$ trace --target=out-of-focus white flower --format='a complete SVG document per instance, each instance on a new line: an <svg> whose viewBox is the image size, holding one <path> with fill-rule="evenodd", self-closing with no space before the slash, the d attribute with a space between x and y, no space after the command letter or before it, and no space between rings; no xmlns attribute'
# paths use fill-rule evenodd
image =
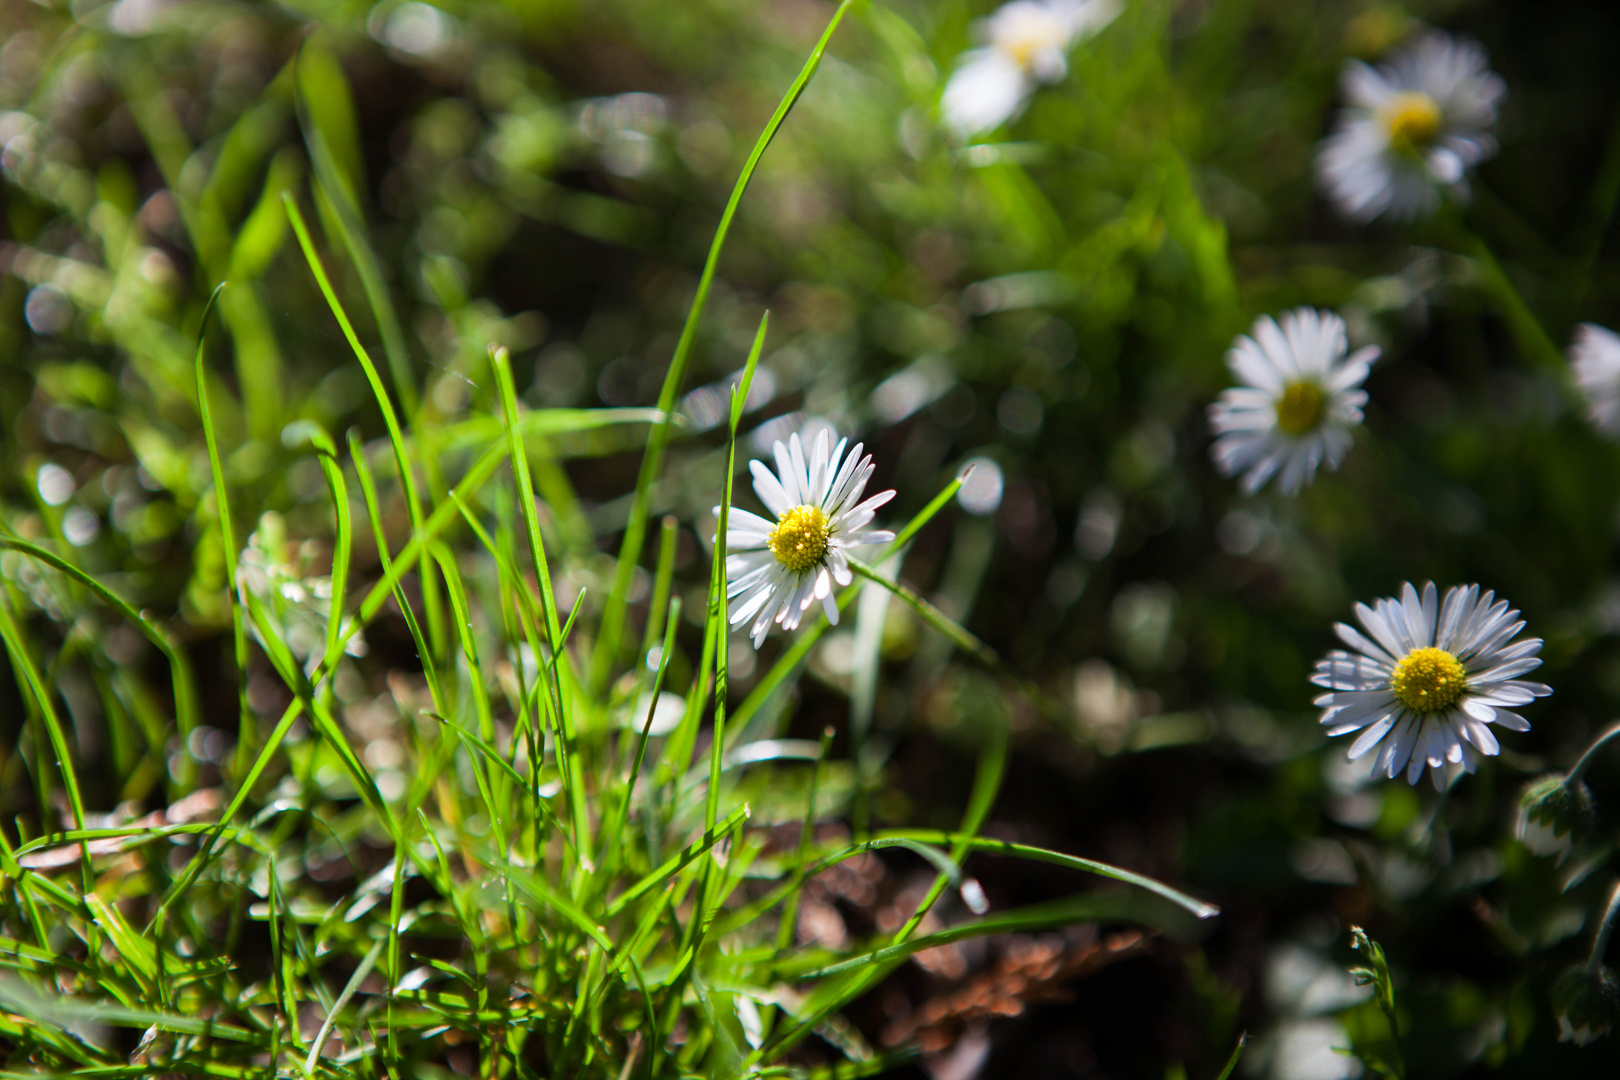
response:
<svg viewBox="0 0 1620 1080"><path fill-rule="evenodd" d="M1210 450L1217 466L1227 476L1243 473L1242 487L1251 495L1277 474L1281 491L1293 495L1314 477L1319 464L1335 470L1352 443L1350 428L1360 423L1367 394L1360 388L1380 350L1370 345L1349 356L1345 324L1337 314L1303 307L1284 314L1279 324L1268 316L1257 319L1249 335L1236 338L1226 361L1243 385L1228 389L1210 409L1210 423L1218 437Z"/></svg>
<svg viewBox="0 0 1620 1080"><path fill-rule="evenodd" d="M940 100L943 120L962 139L994 129L1018 114L1038 84L1059 82L1067 73L1067 52L1077 42L1098 32L1116 17L1121 9L1120 0L1011 0L978 25L984 45L961 55Z"/></svg>
<svg viewBox="0 0 1620 1080"><path fill-rule="evenodd" d="M1577 384L1586 400L1588 416L1598 429L1609 435L1620 437L1620 335L1595 324L1587 323L1579 326L1569 350L1569 358Z"/></svg>
<svg viewBox="0 0 1620 1080"><path fill-rule="evenodd" d="M1428 764L1436 788L1442 787L1447 762L1473 772L1479 755L1496 756L1501 748L1489 725L1496 724L1515 731L1529 730L1530 723L1512 709L1551 693L1551 687L1517 678L1540 666L1541 638L1510 642L1525 625L1518 612L1477 585L1449 588L1442 604L1432 582L1421 593L1407 582L1400 598L1380 598L1372 608L1357 603L1354 611L1366 634L1342 622L1334 627L1337 635L1355 651L1334 650L1317 664L1312 682L1331 691L1314 700L1324 711L1321 721L1331 737L1365 729L1348 750L1352 761L1379 747L1371 772L1393 778L1405 767L1408 781L1415 784Z"/></svg>
<svg viewBox="0 0 1620 1080"><path fill-rule="evenodd" d="M832 447L829 433L824 428L817 436L807 461L799 435L794 433L786 445L777 440L773 448L777 471L775 475L759 460L750 461L756 493L776 520L772 521L737 507L730 508L726 540L729 620L733 626L754 619L749 631L757 649L773 623L795 630L809 607L819 599L831 624L839 621L832 586L849 584L853 578L845 553L846 549L893 540L893 532L865 529L881 506L894 497L892 489L859 501L874 468L870 455L861 458L861 443L846 455L847 438Z"/></svg>
<svg viewBox="0 0 1620 1080"><path fill-rule="evenodd" d="M1348 218L1367 222L1383 214L1405 221L1434 212L1443 188L1461 199L1468 195L1465 171L1494 154L1497 144L1489 131L1507 86L1489 67L1486 55L1479 43L1431 29L1375 68L1357 60L1347 63L1340 83L1349 106L1340 113L1333 133L1320 145L1316 169L1329 196Z"/></svg>

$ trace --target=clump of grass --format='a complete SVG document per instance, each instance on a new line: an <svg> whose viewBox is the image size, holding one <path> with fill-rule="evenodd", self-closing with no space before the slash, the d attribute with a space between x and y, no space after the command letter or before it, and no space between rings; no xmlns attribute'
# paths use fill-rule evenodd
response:
<svg viewBox="0 0 1620 1080"><path fill-rule="evenodd" d="M1005 738L990 740L957 830L864 832L849 839L818 839L815 823L840 811L830 730L818 742L755 736L826 624L806 630L738 705L729 699L723 518L712 556L698 656L682 653L672 522L661 528L639 648L627 650L632 576L641 563L673 412L725 236L754 169L818 63L848 4L842 5L760 137L729 200L654 414L624 410L527 411L519 405L506 350L488 350L493 399L484 414L448 427L426 422L397 353L398 320L368 271L377 262L312 120L316 203L359 275L391 359L392 395L343 306L296 199L282 193L283 209L318 287L364 373L388 430L388 454L374 455L352 434L344 446L308 418L285 426L283 443L312 456L329 495L331 547L312 574L280 517L264 515L242 535L201 337L193 383L212 481L211 533L223 560L239 706L206 705L174 633L47 541L0 535L0 545L37 567L63 612L106 612L146 637L170 668L171 700L146 702L128 727L146 742L117 779L126 792L142 770L167 776L166 809L138 819L89 811L58 676L69 649L98 649L95 637L69 638L51 662L18 594L0 601L0 634L27 701L27 761L49 832L0 840L0 1026L11 1068L96 1075L563 1076L787 1075L807 1068L802 1043L817 1034L846 1058L837 1076L876 1074L909 1052L873 1053L837 1015L916 952L977 936L1101 920L1167 924L1214 909L1152 881L1101 863L978 836L1003 779ZM545 440L576 430L651 422L610 591L601 607L560 599L551 568L590 553L589 543L558 523L572 496ZM795 942L795 915L809 880L844 861L884 848L909 850L936 871L931 889L898 930L837 948ZM1033 859L1119 880L1129 887L991 914L961 865L974 852ZM960 479L942 489L862 571L974 658L1005 674L993 651L880 571L954 495ZM380 694L363 673L364 632L389 610L398 611L422 666L420 679L395 673ZM730 507L742 410L769 328L762 319L731 401L719 506ZM954 887L977 917L922 934L928 912ZM680 666L684 711L671 728L654 723ZM352 567L363 546L375 545L379 576L362 588ZM409 538L390 539L390 507L402 507ZM770 787L770 814L754 815L752 799ZM267 700L280 714L261 726Z"/></svg>

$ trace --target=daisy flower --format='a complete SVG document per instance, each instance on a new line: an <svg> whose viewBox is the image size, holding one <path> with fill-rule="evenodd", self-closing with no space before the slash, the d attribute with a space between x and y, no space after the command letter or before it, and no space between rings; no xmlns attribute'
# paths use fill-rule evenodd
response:
<svg viewBox="0 0 1620 1080"><path fill-rule="evenodd" d="M1038 84L1059 82L1067 73L1067 52L1076 42L1101 30L1120 12L1119 0L1012 0L978 25L985 45L962 54L941 98L941 112L946 124L962 139L992 130L1019 113Z"/></svg>
<svg viewBox="0 0 1620 1080"><path fill-rule="evenodd" d="M1357 603L1355 613L1366 634L1344 623L1336 624L1337 635L1355 651L1334 650L1318 663L1311 682L1330 691L1314 700L1324 711L1321 722L1332 736L1363 730L1347 753L1353 761L1378 748L1371 774L1393 778L1405 767L1408 781L1415 784L1427 764L1436 787L1442 789L1447 762L1473 772L1480 755L1495 756L1501 748L1489 725L1523 732L1531 725L1512 709L1551 693L1551 687L1517 678L1540 666L1541 638L1510 642L1525 625L1517 611L1477 585L1450 588L1441 603L1433 582L1421 594L1408 582L1399 598L1380 599L1372 608Z"/></svg>
<svg viewBox="0 0 1620 1080"><path fill-rule="evenodd" d="M847 438L832 447L829 433L824 429L817 437L807 461L799 435L774 443L775 475L759 460L750 461L755 491L775 520L770 520L737 507L729 509L726 564L730 623L735 626L752 619L750 633L758 649L773 622L790 631L798 627L803 614L818 600L834 625L840 616L831 588L849 584L853 576L845 555L846 549L893 540L893 532L867 529L877 509L895 497L893 489L859 501L874 468L870 454L862 458L862 443L846 454Z"/></svg>
<svg viewBox="0 0 1620 1080"><path fill-rule="evenodd" d="M1577 385L1586 400L1588 416L1598 429L1612 436L1620 436L1620 336L1598 325L1587 323L1579 326L1569 352L1569 357Z"/></svg>
<svg viewBox="0 0 1620 1080"><path fill-rule="evenodd" d="M1320 463L1335 470L1352 443L1350 428L1360 423L1367 394L1360 388L1380 350L1369 345L1348 356L1345 322L1334 313L1303 307L1284 314L1280 323L1267 316L1257 320L1248 336L1239 335L1227 355L1227 364L1243 385L1227 389L1209 411L1211 425L1217 437L1210 451L1218 468L1228 477L1244 473L1242 487L1253 494L1278 473L1280 489L1291 496L1312 480Z"/></svg>
<svg viewBox="0 0 1620 1080"><path fill-rule="evenodd" d="M1365 223L1383 214L1405 221L1430 214L1437 208L1442 187L1460 198L1467 198L1466 170L1496 153L1496 143L1489 131L1506 88L1502 79L1489 70L1486 54L1478 43L1430 30L1377 68L1355 60L1347 63L1340 83L1350 106L1340 113L1334 132L1319 146L1316 170L1329 195L1347 217Z"/></svg>

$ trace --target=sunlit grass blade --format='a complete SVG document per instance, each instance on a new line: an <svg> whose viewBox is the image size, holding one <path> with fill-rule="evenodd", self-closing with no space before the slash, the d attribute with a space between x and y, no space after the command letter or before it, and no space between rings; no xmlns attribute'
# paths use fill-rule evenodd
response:
<svg viewBox="0 0 1620 1080"><path fill-rule="evenodd" d="M709 785L705 806L705 823L710 830L714 827L718 813L720 776L725 747L729 634L727 591L727 559L730 510L734 495L737 435L744 404L750 391L769 326L769 315L767 311L761 318L739 383L732 388L730 404L725 471L714 545L708 618L715 628L715 661L716 667L714 732L711 740Z"/></svg>
<svg viewBox="0 0 1620 1080"><path fill-rule="evenodd" d="M818 69L828 45L854 0L842 0L800 71L784 95L754 145L731 192L712 241L694 297L659 394L657 406L667 418L654 428L643 460L602 621L601 631L589 669L589 686L603 686L617 658L633 571L641 555L649 515L651 487L662 472L664 456L670 436L670 418L695 346L697 333L731 225L759 162L798 99Z"/></svg>
<svg viewBox="0 0 1620 1080"><path fill-rule="evenodd" d="M740 807L673 856L658 868L638 881L617 897L607 906L604 918L611 918L648 891L656 887L694 862L742 827L749 815L749 807Z"/></svg>
<svg viewBox="0 0 1620 1080"><path fill-rule="evenodd" d="M352 524L347 489L337 455L336 445L321 426L313 420L301 420L287 426L283 431L283 443L292 449L305 441L314 449L333 504L335 532L330 579L331 589L330 606L327 625L324 667L328 675L334 674L344 648L342 630L348 572L352 551Z"/></svg>
<svg viewBox="0 0 1620 1080"><path fill-rule="evenodd" d="M205 360L206 335L211 313L227 283L222 281L212 290L200 320L194 360L195 391L200 422L205 440L226 571L226 597L232 625L233 658L235 663L239 714L235 771L240 774L255 741L256 727L248 698L248 663L247 638L241 609L235 593L238 569L238 553L231 513L228 487L221 458L210 398Z"/></svg>
<svg viewBox="0 0 1620 1080"><path fill-rule="evenodd" d="M541 606L547 642L556 661L550 669L549 689L558 724L557 754L576 757L578 749L577 734L567 706L561 682L566 666L561 660L561 633L548 562L540 529L526 451L519 433L517 403L507 350L492 346L490 356L496 379L507 436L507 446L533 565L539 585ZM570 823L573 830L573 845L582 862L590 862L594 848L583 778L577 770L564 770L569 793Z"/></svg>
<svg viewBox="0 0 1620 1080"><path fill-rule="evenodd" d="M999 792L1006 767L1008 733L1001 729L992 732L990 742L981 753L972 790L957 840L953 841L952 861L959 864L969 848L962 838L975 836L980 831ZM753 1060L765 1060L792 1047L833 1011L857 997L883 977L892 965L864 969L848 980L840 980L839 992L822 995L818 990L817 1003L802 1010L794 1025L780 1032L753 1056ZM937 877L915 911L890 939L890 948L903 946L922 923L951 880L946 873Z"/></svg>
<svg viewBox="0 0 1620 1080"><path fill-rule="evenodd" d="M891 580L868 565L853 557L848 557L849 565L856 574L884 588L903 601L928 625L946 637L951 643L1016 688L1050 721L1061 724L1065 719L1065 709L1042 689L1011 670L994 650L928 601L900 582Z"/></svg>
<svg viewBox="0 0 1620 1080"><path fill-rule="evenodd" d="M33 704L33 714L44 724L47 743L56 757L57 770L62 780L75 827L83 830L85 823L84 804L74 763L61 719L56 709L51 692L26 640L15 622L6 598L0 589L0 639L6 647L19 682ZM82 860L87 890L91 878L87 853ZM40 813L48 815L51 808L42 805Z"/></svg>
<svg viewBox="0 0 1620 1080"><path fill-rule="evenodd" d="M316 1063L328 1037L337 1023L340 1014L369 974L382 952L387 941L381 940L374 943L358 965L329 1011L319 1031L311 1043L310 1052L302 1066L306 1076L313 1076Z"/></svg>
<svg viewBox="0 0 1620 1080"><path fill-rule="evenodd" d="M367 351L361 343L329 280L295 200L288 194L284 194L282 201L307 263L324 298L361 366L382 413L394 454L401 484L413 528L420 532L424 522L422 505L418 493L409 449L391 400ZM429 626L429 638L437 646L442 636L435 606L436 592L433 588L429 560L422 556L418 561Z"/></svg>
<svg viewBox="0 0 1620 1080"><path fill-rule="evenodd" d="M21 538L0 534L0 548L18 551L70 577L116 611L141 632L164 657L170 667L175 703L175 713L179 732L184 737L197 723L197 710L191 672L183 650L167 631L126 601L104 583L55 553Z"/></svg>
<svg viewBox="0 0 1620 1080"><path fill-rule="evenodd" d="M314 170L317 187L332 211L330 219L337 224L341 240L357 273L380 335L394 385L406 417L414 421L419 407L419 395L412 372L403 330L378 259L367 238L366 230L352 185L342 175L325 132L312 115L304 79L294 79L296 112ZM330 60L335 78L342 79L342 68ZM301 49L295 63L304 60L305 49Z"/></svg>
<svg viewBox="0 0 1620 1080"><path fill-rule="evenodd" d="M956 925L943 930L870 951L851 959L802 972L798 977L805 980L822 979L903 959L924 950L997 933L1026 932L1063 927L1079 922L1116 921L1141 921L1142 908L1139 899L1126 894L1096 893L1023 908ZM834 996L843 997L839 990Z"/></svg>
<svg viewBox="0 0 1620 1080"><path fill-rule="evenodd" d="M606 848L603 864L604 868L616 869L621 833L626 829L635 789L640 776L658 704L673 652L675 633L679 623L681 601L678 596L670 600L665 635L657 669L650 689L647 694L647 717L638 730L632 764L617 811L610 820L612 824L607 831Z"/></svg>
<svg viewBox="0 0 1620 1080"><path fill-rule="evenodd" d="M1219 907L1183 893L1155 880L1109 864L1036 847L988 838L936 830L887 830L879 835L886 837L901 837L928 842L964 846L967 850L1027 859L1072 868L1127 883L1154 893L1180 906L1199 919L1213 918L1220 913Z"/></svg>
<svg viewBox="0 0 1620 1080"><path fill-rule="evenodd" d="M1220 1073L1216 1076L1215 1080L1228 1080L1234 1073L1241 1060L1247 1040L1247 1033L1243 1032L1239 1037L1231 1055Z"/></svg>
<svg viewBox="0 0 1620 1080"><path fill-rule="evenodd" d="M396 573L397 564L390 554L374 480L358 433L351 429L349 436L350 455L361 489L379 560L384 572L384 581L375 586L360 610L353 629L343 634L343 642L362 623L370 621L376 610L367 614L366 605L374 597L391 595L381 589L384 583L391 582L392 595L403 618L423 666L423 674L436 709L446 709L436 667L432 662L432 655L406 593ZM498 455L486 455L493 461L498 459ZM433 520L440 520L440 515L436 513ZM444 515L443 520L448 523L449 515Z"/></svg>

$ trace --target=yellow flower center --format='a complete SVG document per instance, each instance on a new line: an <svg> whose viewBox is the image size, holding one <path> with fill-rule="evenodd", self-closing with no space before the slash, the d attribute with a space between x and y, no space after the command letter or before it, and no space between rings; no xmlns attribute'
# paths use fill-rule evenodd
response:
<svg viewBox="0 0 1620 1080"><path fill-rule="evenodd" d="M993 45L1011 58L1027 73L1032 72L1037 57L1044 50L1060 45L1067 40L1067 31L1059 21L1046 14L1030 10L1022 10L1017 18L1000 20L995 30Z"/></svg>
<svg viewBox="0 0 1620 1080"><path fill-rule="evenodd" d="M1391 687L1397 699L1409 710L1421 714L1441 712L1454 706L1467 687L1467 673L1460 661L1448 651L1433 647L1422 647L1409 652L1396 666L1391 678Z"/></svg>
<svg viewBox="0 0 1620 1080"><path fill-rule="evenodd" d="M828 551L830 535L827 518L819 507L804 505L789 510L781 516L777 526L770 534L767 541L769 548L779 563L791 571L802 574L821 564Z"/></svg>
<svg viewBox="0 0 1620 1080"><path fill-rule="evenodd" d="M1026 34L1007 41L1003 43L1002 47L1015 61L1021 68L1027 71L1031 68L1034 57L1038 50L1044 45L1044 41L1033 34Z"/></svg>
<svg viewBox="0 0 1620 1080"><path fill-rule="evenodd" d="M1432 144L1440 132L1441 114L1439 104L1429 95L1414 91L1404 91L1393 96L1383 108L1383 118L1392 146L1402 152L1422 151Z"/></svg>
<svg viewBox="0 0 1620 1080"><path fill-rule="evenodd" d="M1324 412L1325 398L1320 385L1309 381L1297 381L1287 385L1275 405L1277 427L1287 434L1297 436L1312 430L1320 423Z"/></svg>

